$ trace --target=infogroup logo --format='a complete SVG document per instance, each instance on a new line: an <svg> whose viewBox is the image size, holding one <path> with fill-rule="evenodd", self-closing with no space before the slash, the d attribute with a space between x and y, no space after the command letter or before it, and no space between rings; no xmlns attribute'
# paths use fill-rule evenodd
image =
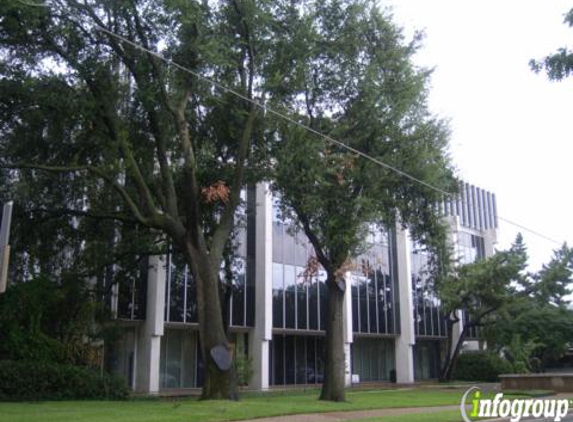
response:
<svg viewBox="0 0 573 422"><path fill-rule="evenodd" d="M468 389L464 394L461 401L460 408L461 416L465 422L469 422L474 421L480 418L510 418L510 422L519 422L522 418L531 416L537 418L541 417L548 418L552 418L556 422L561 421L566 416L569 409L569 400L565 399L503 399L503 393L497 393L493 399L483 399L479 387L474 386ZM469 415L467 414L466 405L471 404L471 411ZM466 402L468 397L473 392L471 403Z"/></svg>

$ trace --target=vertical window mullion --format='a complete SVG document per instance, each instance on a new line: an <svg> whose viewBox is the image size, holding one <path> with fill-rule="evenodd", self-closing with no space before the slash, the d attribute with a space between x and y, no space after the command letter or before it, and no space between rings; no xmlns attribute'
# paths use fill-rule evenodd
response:
<svg viewBox="0 0 573 422"><path fill-rule="evenodd" d="M183 323L187 323L187 296L188 276L188 267L187 265L185 266L184 281L183 304Z"/></svg>

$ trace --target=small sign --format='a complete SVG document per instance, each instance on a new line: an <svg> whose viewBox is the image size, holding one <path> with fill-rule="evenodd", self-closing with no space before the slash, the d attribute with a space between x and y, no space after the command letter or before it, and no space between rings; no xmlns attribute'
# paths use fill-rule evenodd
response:
<svg viewBox="0 0 573 422"><path fill-rule="evenodd" d="M214 347L209 351L213 360L219 369L223 371L227 371L231 368L233 357L231 351L222 345L219 345Z"/></svg>

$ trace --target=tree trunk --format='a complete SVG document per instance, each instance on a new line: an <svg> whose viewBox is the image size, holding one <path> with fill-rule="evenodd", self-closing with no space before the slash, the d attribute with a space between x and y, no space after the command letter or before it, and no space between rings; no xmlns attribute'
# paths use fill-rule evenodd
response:
<svg viewBox="0 0 573 422"><path fill-rule="evenodd" d="M204 255L198 259L193 259L193 253L188 251L187 256L189 267L195 269L193 274L197 281L197 296L201 346L204 365L204 384L202 388L201 400L221 399L238 400L238 388L236 380L235 361L235 351L233 345L229 343L224 325L220 299L218 272L213 270L214 266L210 263L208 255ZM215 360L212 353L222 357L223 362L230 359L231 363L228 368Z"/></svg>
<svg viewBox="0 0 573 422"><path fill-rule="evenodd" d="M459 338L455 345L455 349L452 351L448 349L448 356L445 364L441 374L440 381L450 381L452 377L456 367L459 356L466 336L468 331L468 326L464 326ZM451 343L453 346L453 341Z"/></svg>
<svg viewBox="0 0 573 422"><path fill-rule="evenodd" d="M345 365L344 342L343 312L344 296L344 292L340 290L336 284L334 275L329 275L327 282L328 289L327 312L324 380L321 391L320 400L326 400L339 402L345 400Z"/></svg>
<svg viewBox="0 0 573 422"><path fill-rule="evenodd" d="M443 363L440 368L439 381L442 382L448 381L445 378L445 374L451 360L453 343L453 328L456 322L449 318L448 317L447 324L447 335L446 346L445 351L446 349L446 355L444 356Z"/></svg>

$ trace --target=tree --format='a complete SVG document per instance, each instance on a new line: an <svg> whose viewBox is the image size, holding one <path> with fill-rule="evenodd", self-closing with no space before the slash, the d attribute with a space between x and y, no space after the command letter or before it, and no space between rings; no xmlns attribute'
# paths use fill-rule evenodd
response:
<svg viewBox="0 0 573 422"><path fill-rule="evenodd" d="M570 76L573 72L573 54L568 47L559 48L556 53L549 55L539 61L532 59L529 63L531 68L534 72L538 73L544 70L547 74L550 80L559 81ZM564 23L570 27L573 27L573 9L565 14Z"/></svg>
<svg viewBox="0 0 573 422"><path fill-rule="evenodd" d="M21 360L81 365L98 364L93 358L91 345L85 341L89 336L98 337L100 333L93 332L91 328L94 303L90 301L90 294L85 283L77 278L65 276L59 282L45 278L37 278L25 283L21 283L8 290L0 299L0 360Z"/></svg>
<svg viewBox="0 0 573 422"><path fill-rule="evenodd" d="M275 85L269 85L270 101L292 111L290 117L351 147L412 175L427 184L451 191L455 185L445 151L447 140L447 127L428 113L425 100L429 73L414 67L411 60L418 47L419 37L406 44L400 30L371 1L355 0L307 3L301 20L299 6L289 2L281 2L288 24L283 41L292 47L276 57L273 66L278 79ZM275 128L276 140L274 147L274 189L278 192L283 210L307 236L316 254L316 262L308 265L320 264L326 272L327 297L325 374L320 398L324 400L344 401L345 369L342 316L345 285L344 276L350 261L364 245L365 234L375 225L375 230L392 229L397 222L412 229L415 236L431 246L444 247L444 232L433 206L441 199L439 193L321 137L295 126L277 120Z"/></svg>
<svg viewBox="0 0 573 422"><path fill-rule="evenodd" d="M2 97L2 143L1 166L7 179L40 181L39 186L47 186L47 178L62 191L68 189L64 205L66 214L102 214L114 221L127 221L143 230L153 229L156 238L164 235L184 256L197 283L201 344L206 367L202 398L236 398L236 386L232 361L232 348L225 333L219 297L219 270L234 222L234 213L240 201L240 191L255 173L261 149L258 141L261 116L251 101L261 93L258 86L262 77L259 68L269 50L264 44L268 2L233 0L213 4L197 1L124 0L120 1L96 0L89 2L53 0L40 7L27 2L4 2L0 6L1 85L9 95ZM198 74L208 74L243 96L239 97L218 86L206 84L179 68L167 66L155 54L138 49L135 44L161 54ZM218 364L212 356L217 351L224 359ZM110 199L101 203L96 200L101 194Z"/></svg>
<svg viewBox="0 0 573 422"><path fill-rule="evenodd" d="M450 316L448 320L448 340L444 359L440 375L441 380L450 380L455 370L457 360L465 340L471 329L490 325L496 321L502 309L516 299L518 293L517 286L522 285L525 275L527 256L522 237L518 235L514 243L509 250L497 252L489 258L457 267L448 275L435 285L442 304L442 309ZM453 339L453 327L460 322L456 314L457 310L462 310L468 314L467 320L464 324L459 338Z"/></svg>
<svg viewBox="0 0 573 422"><path fill-rule="evenodd" d="M573 312L567 308L568 301L566 297L570 292L569 287L573 281L573 254L573 250L564 245L555 251L552 258L539 272L530 275L525 279L517 297L500 311L495 325L488 326L483 335L489 346L496 351L503 352L514 365L517 360L522 369L528 371L538 371L557 361L566 352L573 334ZM515 358L521 354L521 358Z"/></svg>
<svg viewBox="0 0 573 422"><path fill-rule="evenodd" d="M560 249L555 250L549 263L543 265L542 269L533 277L533 282L528 286L532 297L537 303L544 305L553 305L564 309L570 301L566 298L571 292L570 287L573 282L573 249L564 244Z"/></svg>

